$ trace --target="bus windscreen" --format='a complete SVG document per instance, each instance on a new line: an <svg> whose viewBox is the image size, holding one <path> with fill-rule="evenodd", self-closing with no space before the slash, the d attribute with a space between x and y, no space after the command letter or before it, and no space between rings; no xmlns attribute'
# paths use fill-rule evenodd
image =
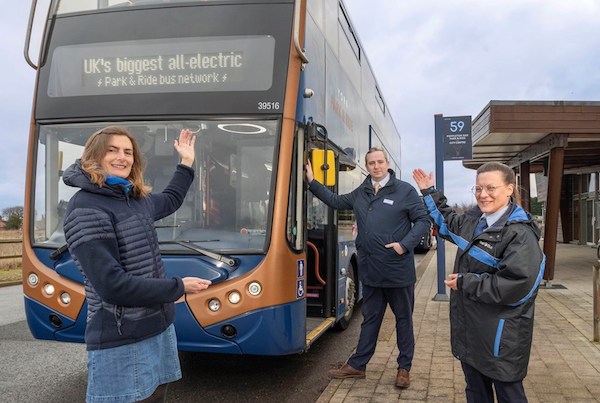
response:
<svg viewBox="0 0 600 403"><path fill-rule="evenodd" d="M264 91L271 88L273 79L275 40L270 34L265 36L177 38L127 41L61 46L54 49L48 87L48 97L127 94L194 92L249 91Z"/></svg>

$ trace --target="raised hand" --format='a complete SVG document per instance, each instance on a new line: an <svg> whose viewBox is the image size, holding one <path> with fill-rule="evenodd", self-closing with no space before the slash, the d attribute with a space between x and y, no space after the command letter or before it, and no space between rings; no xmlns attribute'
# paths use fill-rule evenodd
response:
<svg viewBox="0 0 600 403"><path fill-rule="evenodd" d="M180 133L179 138L174 140L174 146L179 155L181 160L181 164L191 167L195 158L195 151L194 147L196 139L196 136L188 129L182 129Z"/></svg>
<svg viewBox="0 0 600 403"><path fill-rule="evenodd" d="M418 187L422 190L426 189L435 185L435 181L432 173L426 174L424 170L420 168L416 168L418 169L413 170L413 177Z"/></svg>
<svg viewBox="0 0 600 403"><path fill-rule="evenodd" d="M308 183L312 182L312 181L314 178L314 176L311 163L309 159L307 159L306 170L306 176Z"/></svg>

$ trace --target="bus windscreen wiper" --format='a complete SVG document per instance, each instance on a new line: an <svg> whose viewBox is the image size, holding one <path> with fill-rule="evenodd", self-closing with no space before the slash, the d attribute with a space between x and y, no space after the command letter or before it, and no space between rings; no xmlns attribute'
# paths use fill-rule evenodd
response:
<svg viewBox="0 0 600 403"><path fill-rule="evenodd" d="M159 244L177 244L201 254L218 261L224 263L229 266L233 267L237 265L237 261L233 258L204 248L200 248L194 245L193 246L193 241L159 241Z"/></svg>

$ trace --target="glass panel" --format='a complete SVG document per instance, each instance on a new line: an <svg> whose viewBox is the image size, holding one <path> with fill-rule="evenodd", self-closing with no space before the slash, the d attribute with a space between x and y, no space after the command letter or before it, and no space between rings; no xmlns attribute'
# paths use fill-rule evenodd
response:
<svg viewBox="0 0 600 403"><path fill-rule="evenodd" d="M360 170L355 167L346 166L342 166L339 172L338 181L339 179L339 194L347 194L358 188L365 179ZM356 222L353 210L338 210L338 234L339 238L348 241L356 238L357 233Z"/></svg>
<svg viewBox="0 0 600 403"><path fill-rule="evenodd" d="M599 231L600 227L600 201L595 201L594 204L594 229ZM598 233L596 233L596 237L595 240L597 244L600 244L600 240L598 238Z"/></svg>
<svg viewBox="0 0 600 403"><path fill-rule="evenodd" d="M586 200L586 214L584 219L586 220L585 227L586 234L585 235L585 243L594 243L594 236L593 232L594 226L593 200Z"/></svg>
<svg viewBox="0 0 600 403"><path fill-rule="evenodd" d="M160 241L183 241L198 242L197 246L220 251L234 251L238 252L264 250L270 214L275 163L274 158L275 146L279 125L277 120L221 120L215 121L147 122L118 122L122 126L127 127L135 136L146 161L145 182L152 186L154 192L161 192L169 182L179 158L172 144L182 128L189 128L197 134L195 164L196 178L179 210L155 224ZM39 243L64 244L62 225L66 205L77 189L66 186L62 180L62 172L81 156L85 142L93 132L112 123L43 126L40 130L37 157L35 201L35 241ZM181 246L168 244L164 248L183 250Z"/></svg>
<svg viewBox="0 0 600 403"><path fill-rule="evenodd" d="M576 241L580 241L581 239L581 235L580 206L580 201L577 199L572 202L573 209L572 213L571 218L573 225L573 240Z"/></svg>
<svg viewBox="0 0 600 403"><path fill-rule="evenodd" d="M376 93L376 100L381 109L381 110L385 115L386 110L385 109L385 103L381 94L381 92L378 86L375 87Z"/></svg>
<svg viewBox="0 0 600 403"><path fill-rule="evenodd" d="M328 222L327 211L327 206L316 197L311 192L307 192L307 230L318 229L323 229Z"/></svg>
<svg viewBox="0 0 600 403"><path fill-rule="evenodd" d="M348 41L348 43L354 54L359 61L361 59L360 50L360 46L354 32L346 13L342 5L340 3L339 14L339 23Z"/></svg>

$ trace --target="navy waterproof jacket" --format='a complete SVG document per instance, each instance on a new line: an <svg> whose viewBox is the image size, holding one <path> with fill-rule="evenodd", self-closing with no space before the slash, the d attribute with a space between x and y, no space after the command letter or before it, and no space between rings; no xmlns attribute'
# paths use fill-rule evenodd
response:
<svg viewBox="0 0 600 403"><path fill-rule="evenodd" d="M390 288L411 286L415 284L416 278L413 250L430 228L431 224L422 200L413 186L396 178L393 171L389 169L390 177L388 183L375 194L370 174L360 186L350 193L338 196L316 180L310 181L309 188L314 195L332 208L341 209L353 209L358 232L356 243L358 255L358 274L360 281L371 287ZM393 248L386 248L385 245L398 241L406 252L400 256Z"/></svg>
<svg viewBox="0 0 600 403"><path fill-rule="evenodd" d="M70 200L65 214L64 229L69 251L75 262L84 275L86 296L88 303L87 324L85 334L85 339L88 350L104 349L132 343L149 338L161 333L174 322L175 315L174 302L184 294L184 287L181 278L166 278L153 222L174 213L181 205L194 177L194 170L179 164L172 179L163 192L138 199L130 198L123 185L105 185L101 187L91 182L78 161L64 172L63 180L66 184L80 189Z"/></svg>
<svg viewBox="0 0 600 403"><path fill-rule="evenodd" d="M447 205L443 192L429 189L423 191L424 199L440 235L458 246L453 273L458 273L458 290L451 290L450 300L451 341L453 356L473 367L489 378L503 382L514 382L522 380L526 376L532 342L535 298L544 272L545 258L539 245L540 231L530 215L514 202L500 219L475 238L473 234L482 213L478 207L459 215Z"/></svg>

